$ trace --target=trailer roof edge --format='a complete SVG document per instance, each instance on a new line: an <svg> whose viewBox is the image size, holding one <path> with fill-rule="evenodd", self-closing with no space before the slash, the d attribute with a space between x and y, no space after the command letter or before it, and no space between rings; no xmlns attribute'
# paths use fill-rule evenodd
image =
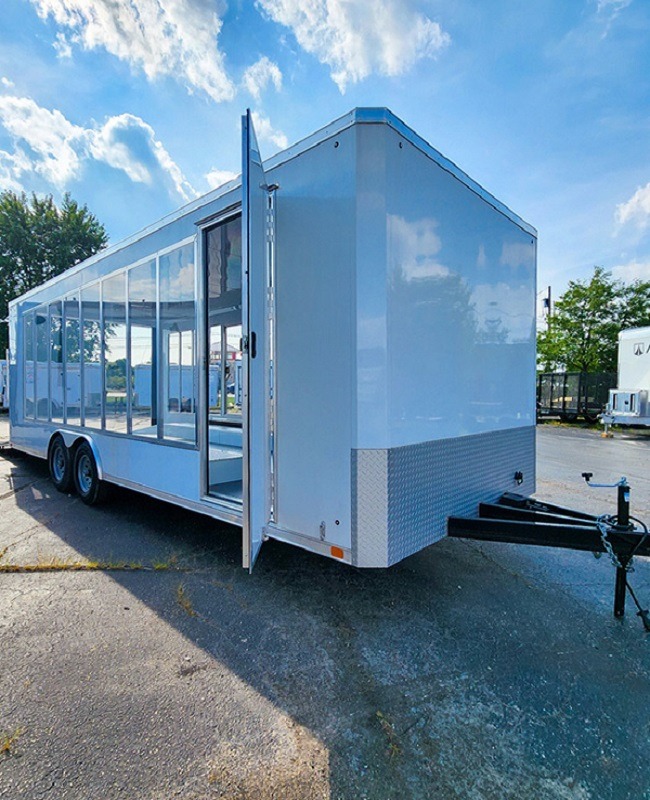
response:
<svg viewBox="0 0 650 800"><path fill-rule="evenodd" d="M363 123L383 123L388 125L464 184L484 200L528 233L537 238L537 229L526 221L492 194L434 147L387 108L357 108L355 112L355 121Z"/></svg>
<svg viewBox="0 0 650 800"><path fill-rule="evenodd" d="M356 124L385 124L391 127L400 135L445 169L498 211L531 235L537 238L537 230L473 179L452 161L442 154L386 107L358 107L347 113L264 162L265 170L273 169L290 160L324 140Z"/></svg>
<svg viewBox="0 0 650 800"><path fill-rule="evenodd" d="M650 326L641 326L637 327L627 328L620 331L618 335L619 339L633 338L650 334Z"/></svg>

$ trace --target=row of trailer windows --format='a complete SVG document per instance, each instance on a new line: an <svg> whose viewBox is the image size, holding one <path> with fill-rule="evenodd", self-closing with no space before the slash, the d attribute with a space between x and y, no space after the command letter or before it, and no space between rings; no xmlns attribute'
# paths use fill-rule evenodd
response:
<svg viewBox="0 0 650 800"><path fill-rule="evenodd" d="M26 419L49 421L134 435L196 443L196 388L197 384L195 259L193 243L188 243L91 284L61 299L36 308L24 315L24 415Z"/></svg>

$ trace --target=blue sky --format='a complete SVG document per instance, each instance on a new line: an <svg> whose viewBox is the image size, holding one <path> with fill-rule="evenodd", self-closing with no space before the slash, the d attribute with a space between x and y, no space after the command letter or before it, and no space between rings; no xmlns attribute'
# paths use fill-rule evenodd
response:
<svg viewBox="0 0 650 800"><path fill-rule="evenodd" d="M650 4L645 0L445 0L107 0L3 0L0 9L0 187L60 195L66 190L90 207L106 225L112 241L121 239L240 170L240 114L251 106L263 155L267 157L356 106L387 106L428 141L539 230L539 291L550 283L556 296L571 278L586 278L597 263L624 280L650 276Z"/></svg>

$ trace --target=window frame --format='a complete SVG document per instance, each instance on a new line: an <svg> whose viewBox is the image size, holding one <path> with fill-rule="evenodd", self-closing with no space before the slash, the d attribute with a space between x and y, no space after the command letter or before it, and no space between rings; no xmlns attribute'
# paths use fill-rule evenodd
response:
<svg viewBox="0 0 650 800"><path fill-rule="evenodd" d="M206 370L206 415L208 426L212 423L219 425L225 424L239 426L243 424L243 416L241 412L237 414L227 413L227 404L228 400L226 378L228 345L226 330L238 326L243 327L242 311L243 307L243 280L237 289L226 290L227 268L223 269L221 276L221 292L218 298L223 299L223 308L218 313L226 318L229 311L239 310L237 321L229 320L212 325L210 319L210 308L208 258L209 254L208 237L211 232L237 221L241 223L243 211L241 205L225 213L222 217L212 219L201 228L203 248L203 268L205 272L205 294L203 301L205 312ZM218 327L220 331L220 359L219 382L221 396L219 413L212 412L210 408L209 395L211 340L211 330ZM235 297L235 292L239 292L239 306L233 306L232 301Z"/></svg>

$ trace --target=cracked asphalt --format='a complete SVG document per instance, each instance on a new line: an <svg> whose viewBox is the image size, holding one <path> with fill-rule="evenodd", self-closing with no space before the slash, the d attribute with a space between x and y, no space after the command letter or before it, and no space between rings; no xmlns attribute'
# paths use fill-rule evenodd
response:
<svg viewBox="0 0 650 800"><path fill-rule="evenodd" d="M253 576L242 571L239 530L121 489L107 506L94 509L52 490L44 462L12 452L0 453L0 564L60 566L97 561L113 569L0 573L0 799L159 800L341 798L346 800L412 798L637 800L650 799L650 642L629 602L627 617L616 621L611 613L614 574L610 564L589 554L447 540L388 570L361 571L273 542L265 544ZM626 474L632 485L633 514L650 519L649 438L632 434L604 440L594 431L544 426L538 430L538 497L600 513L613 510L614 492L589 490L579 475L587 469L603 482ZM646 604L650 602L650 563L640 558L632 583ZM6 417L0 417L0 443L9 437Z"/></svg>

